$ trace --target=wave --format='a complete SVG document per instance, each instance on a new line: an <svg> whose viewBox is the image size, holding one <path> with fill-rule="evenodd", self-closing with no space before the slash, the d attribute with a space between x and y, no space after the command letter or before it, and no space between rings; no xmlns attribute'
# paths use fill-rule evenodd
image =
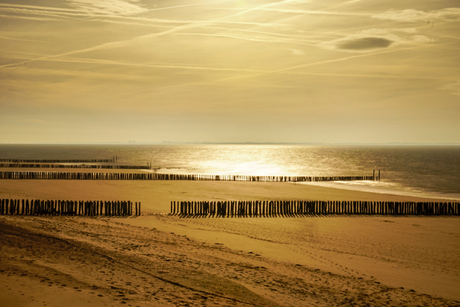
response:
<svg viewBox="0 0 460 307"><path fill-rule="evenodd" d="M451 200L460 201L460 194L456 193L446 193L427 191L417 188L409 187L405 187L397 183L388 181L370 181L364 180L362 181L344 181L322 182L302 182L296 184L303 184L319 186L333 188L357 191L386 194L416 197Z"/></svg>

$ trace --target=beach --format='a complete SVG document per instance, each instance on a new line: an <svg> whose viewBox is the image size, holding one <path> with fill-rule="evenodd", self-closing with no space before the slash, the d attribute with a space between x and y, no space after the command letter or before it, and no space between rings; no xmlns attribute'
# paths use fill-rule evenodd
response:
<svg viewBox="0 0 460 307"><path fill-rule="evenodd" d="M460 265L460 224L458 217L368 216L323 216L248 218L184 218L168 215L171 201L189 200L348 200L421 201L426 199L406 196L364 192L293 183L193 181L10 180L1 180L0 198L66 199L71 200L129 200L142 203L142 215L137 217L0 216L0 225L2 233L0 299L5 306L109 306L121 304L129 306L216 306L220 305L263 306L331 306L338 305L361 306L454 306L459 304Z"/></svg>
<svg viewBox="0 0 460 307"><path fill-rule="evenodd" d="M294 0L222 1L67 0L63 1L0 1L0 307L199 306L321 307L340 306L453 306L460 307L460 0L418 1L366 1L356 0L298 1Z"/></svg>

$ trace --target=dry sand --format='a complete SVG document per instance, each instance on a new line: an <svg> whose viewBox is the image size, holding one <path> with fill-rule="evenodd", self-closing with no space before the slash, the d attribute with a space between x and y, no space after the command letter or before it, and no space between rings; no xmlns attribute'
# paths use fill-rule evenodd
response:
<svg viewBox="0 0 460 307"><path fill-rule="evenodd" d="M143 216L129 218L83 217L0 216L0 306L110 306L122 304L129 306L247 305L252 306L460 306L460 219L456 217L402 217L380 216L351 217L245 218L183 218L168 216L171 200L273 200L277 199L332 200L422 200L412 197L369 193L288 183L162 181L106 181L0 180L0 198L22 198L92 200L129 200L142 202Z"/></svg>

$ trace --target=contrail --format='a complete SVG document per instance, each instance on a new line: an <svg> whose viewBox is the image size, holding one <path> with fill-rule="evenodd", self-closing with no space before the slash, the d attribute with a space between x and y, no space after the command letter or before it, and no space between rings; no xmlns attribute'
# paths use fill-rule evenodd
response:
<svg viewBox="0 0 460 307"><path fill-rule="evenodd" d="M24 39L18 38L14 38L6 36L0 35L0 39L11 40L20 41L35 42L40 42L36 40Z"/></svg>
<svg viewBox="0 0 460 307"><path fill-rule="evenodd" d="M188 70L215 71L218 72L241 72L258 74L271 73L270 71L266 71L251 69L243 69L219 67L194 66L174 64L138 64L107 60L89 59L77 58L70 59L48 59L47 61L74 63L82 63L91 64L108 65L134 67L157 68ZM331 73L305 72L296 72L286 71L280 73L285 73L293 75L315 75L320 76L343 77L373 78L392 79L410 79L433 80L439 80L456 81L456 79L452 78L429 77L421 76L408 76L386 75L364 74ZM96 77L98 74L91 73ZM101 77L106 75L101 73ZM175 86L181 86L180 84Z"/></svg>
<svg viewBox="0 0 460 307"><path fill-rule="evenodd" d="M221 22L224 23L240 23L236 22L225 21L221 19L222 20L201 21L197 22L195 21L191 21L184 25L177 26L173 28L160 32L145 35L136 37L126 40L106 43L86 48L75 50L57 54L44 56L29 60L15 63L0 65L0 68L5 68L19 66L38 61L67 56L82 53L98 50L124 46L130 42L136 40L144 38L153 37L157 37L176 32L186 29L196 28Z"/></svg>
<svg viewBox="0 0 460 307"><path fill-rule="evenodd" d="M388 75L384 75L362 74L350 74L342 73L318 73L300 72L296 73L294 72L290 72L290 74L303 75L315 75L320 76L343 77L350 77L367 78L371 78L394 79L409 79L432 80L441 80L454 81L457 79L451 78L430 77L418 76L406 76Z"/></svg>
<svg viewBox="0 0 460 307"><path fill-rule="evenodd" d="M149 23L155 22L162 23L192 23L199 22L201 21L181 20L174 20L151 18L134 16L130 16L111 13L97 14L75 9L61 9L50 7L43 7L27 5L13 4L0 4L0 11L11 12L23 14L51 17L88 17L97 18L101 21L105 21L101 18L121 19L126 20L141 21ZM204 5L200 4L188 5L155 9L149 11L161 10L184 7L187 6L193 6ZM39 18L37 17L28 17L16 15L2 15L2 17L13 18Z"/></svg>
<svg viewBox="0 0 460 307"><path fill-rule="evenodd" d="M55 18L43 17L38 17L20 16L16 16L0 14L1 19L2 18L6 18L23 19L29 20L44 21L56 21L56 19Z"/></svg>
<svg viewBox="0 0 460 307"><path fill-rule="evenodd" d="M373 17L368 14L362 13L350 13L344 12L324 11L302 10L282 9L262 8L259 10L268 11L296 14L313 15L323 15L342 16L363 17L368 17L372 18Z"/></svg>
<svg viewBox="0 0 460 307"><path fill-rule="evenodd" d="M232 15L226 17L228 18L240 16L251 12L261 10L269 7L276 6L289 3L291 2L295 2L297 0L285 0L281 1L273 3L265 4L255 7L239 12Z"/></svg>
<svg viewBox="0 0 460 307"><path fill-rule="evenodd" d="M415 46L413 47L409 47L405 48L397 49L384 50L376 52L361 54L335 59L321 61L294 66L280 69L272 71L271 73L273 73L300 68L320 65L325 64L334 63L357 58L366 57L383 54L396 52L422 48L419 46ZM423 46L426 47L432 47L434 46L428 45Z"/></svg>
<svg viewBox="0 0 460 307"><path fill-rule="evenodd" d="M240 40L252 41L256 42L273 43L284 43L295 44L305 46L313 46L318 42L311 42L303 41L288 39L268 37L258 36L249 36L241 34L235 34L217 33L213 34L205 33L197 33L183 32L178 35L192 35L196 36L215 37L228 38Z"/></svg>
<svg viewBox="0 0 460 307"><path fill-rule="evenodd" d="M387 53L391 53L404 50L416 49L420 47L409 47L407 48L388 50L377 52L371 53L361 54L334 59L320 61L293 66L278 69L260 73L249 75L233 77L226 79L218 80L220 81L224 81L232 79L243 78L268 74L272 74L289 71L301 68L316 66L344 61L363 57L367 57Z"/></svg>
<svg viewBox="0 0 460 307"><path fill-rule="evenodd" d="M83 59L81 62L100 64L116 65L127 66L133 66L151 68L162 68L173 69L194 70L213 71L224 72L239 72L254 73L259 74L272 73L269 71L258 70L252 69L239 69L235 68L195 66L169 64L135 64L123 62L107 61L87 61ZM293 75L312 75L325 76L348 77L375 78L379 78L402 79L411 79L434 80L448 80L455 81L458 79L452 78L448 78L417 76L408 76L386 75L364 74L357 74L335 73L321 73L299 72L292 72L288 70L280 73L285 73ZM58 61L66 61L64 60L55 60Z"/></svg>
<svg viewBox="0 0 460 307"><path fill-rule="evenodd" d="M167 10L181 8L198 6L210 4L214 4L224 2L228 2L231 0L221 0L219 1L211 1L198 3L182 5L173 6L158 8L150 9L147 11L154 11Z"/></svg>
<svg viewBox="0 0 460 307"><path fill-rule="evenodd" d="M213 83L223 82L226 81L240 79L272 74L279 73L284 73L288 72L292 74L305 74L302 72L295 73L290 71L301 68L315 66L332 63L340 62L363 57L367 57L376 55L380 54L391 53L406 50L416 49L420 47L407 47L409 48L396 49L364 54L360 54L336 59L327 60L310 63L299 65L273 70L267 71L263 71L251 74L225 78L213 81ZM165 87L163 88L170 88L184 86L204 84L209 82L194 82L192 83L184 84ZM452 78L448 79L439 78L421 78L420 79L450 80L454 80ZM379 77L376 74L375 77ZM395 76L394 78L400 78ZM407 77L401 77L403 79ZM414 77L413 79L419 79ZM340 74L335 74L338 76ZM366 75L362 75L363 77Z"/></svg>
<svg viewBox="0 0 460 307"><path fill-rule="evenodd" d="M215 71L222 72L237 72L256 73L263 72L259 70L245 69L234 68L218 67L197 66L174 64L140 64L123 62L107 60L91 59L74 58L68 59L62 59L51 58L43 61L65 62L68 63L77 63L96 64L103 65L124 66L133 67L156 68L176 69L189 70Z"/></svg>
<svg viewBox="0 0 460 307"><path fill-rule="evenodd" d="M102 44L87 48L70 51L53 55L49 55L29 60L16 63L1 65L0 68L5 68L23 65L33 62L55 58L77 54L82 53L98 50L111 48L115 47L124 46L129 42L143 38L152 37L157 37L171 33L190 28L197 27L197 25L184 25L175 27L171 29L161 32L139 36L127 40L112 42Z"/></svg>
<svg viewBox="0 0 460 307"><path fill-rule="evenodd" d="M0 7L10 7L27 8L40 10L44 10L63 11L73 12L76 10L72 9L68 9L51 7L37 6L28 5L18 4L12 4L0 3Z"/></svg>

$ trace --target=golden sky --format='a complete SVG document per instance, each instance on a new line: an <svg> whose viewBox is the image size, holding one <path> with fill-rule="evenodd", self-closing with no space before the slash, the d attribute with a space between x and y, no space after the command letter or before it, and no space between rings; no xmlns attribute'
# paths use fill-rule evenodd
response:
<svg viewBox="0 0 460 307"><path fill-rule="evenodd" d="M287 142L364 143L409 142L424 143L460 143L460 2L438 0L343 0L228 1L80 0L12 0L0 2L0 143L54 143L137 142Z"/></svg>

